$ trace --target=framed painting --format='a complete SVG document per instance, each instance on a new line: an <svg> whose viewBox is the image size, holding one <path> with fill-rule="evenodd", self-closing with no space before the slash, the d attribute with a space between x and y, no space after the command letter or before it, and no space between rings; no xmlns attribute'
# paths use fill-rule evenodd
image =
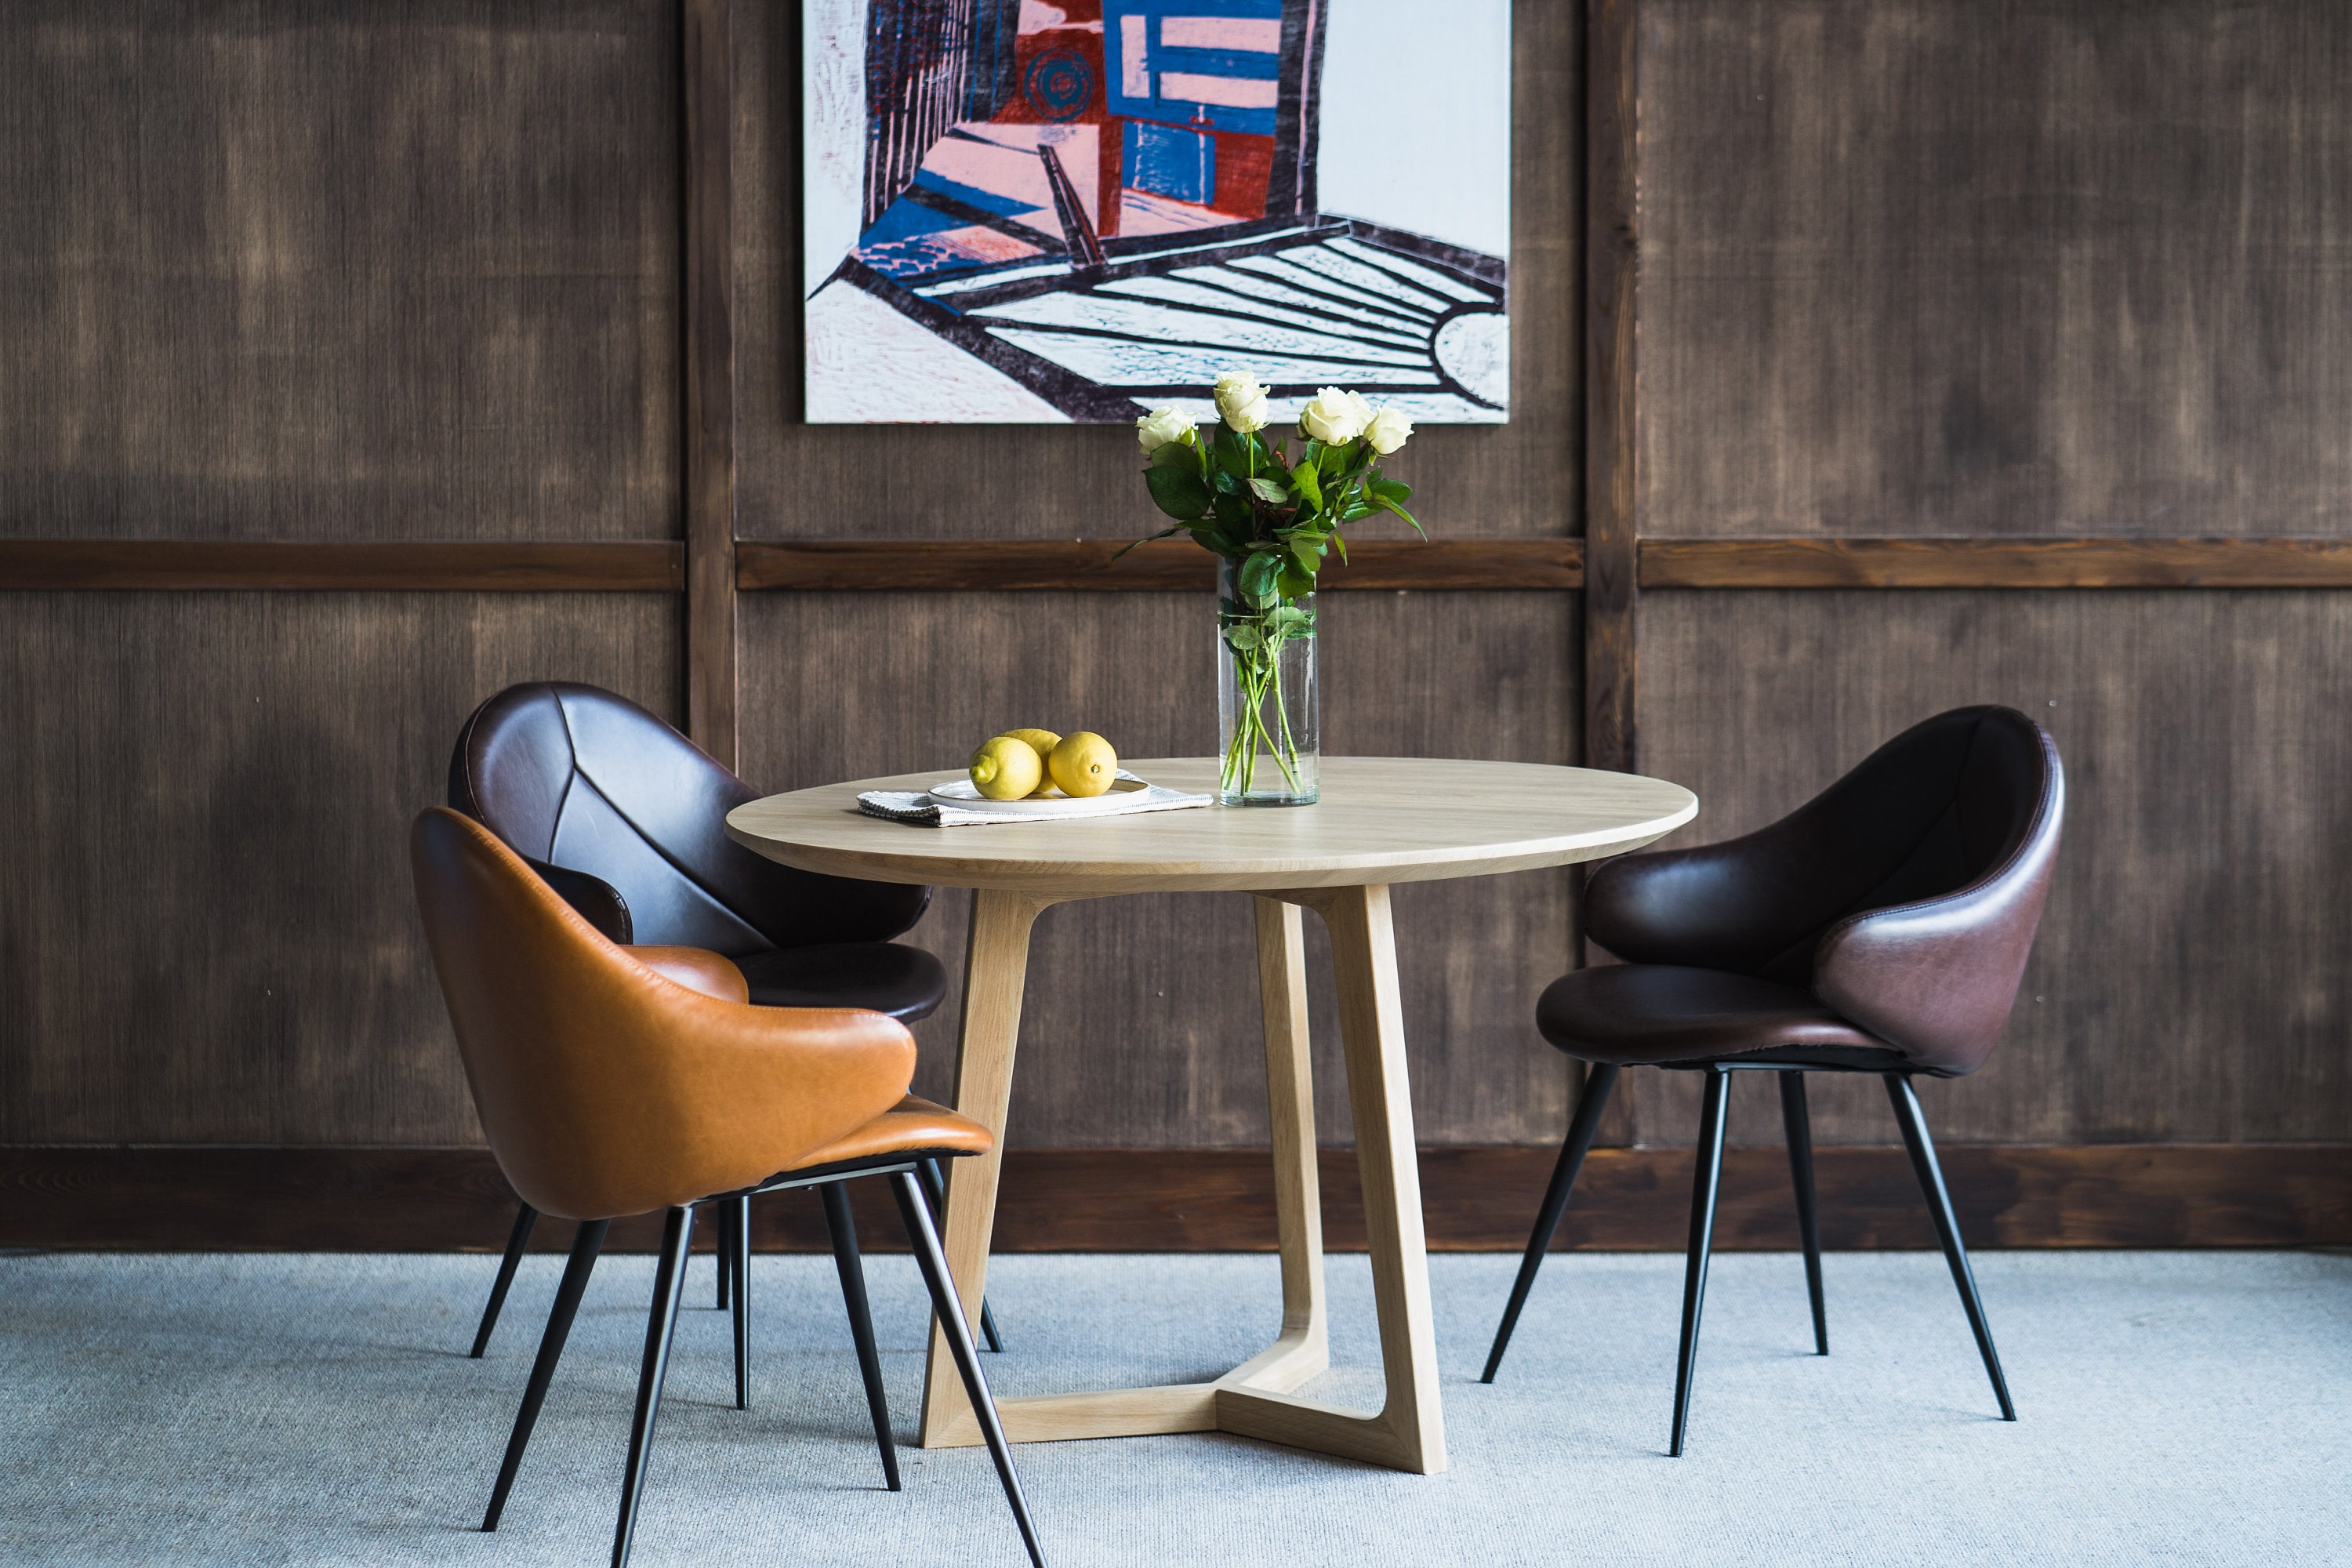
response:
<svg viewBox="0 0 2352 1568"><path fill-rule="evenodd" d="M1248 369L1271 388L1282 419L1324 384L1355 387L1423 423L1499 423L1508 416L1509 0L803 0L805 414L810 422L1120 423L1171 402L1209 418L1206 389L1222 370Z"/></svg>

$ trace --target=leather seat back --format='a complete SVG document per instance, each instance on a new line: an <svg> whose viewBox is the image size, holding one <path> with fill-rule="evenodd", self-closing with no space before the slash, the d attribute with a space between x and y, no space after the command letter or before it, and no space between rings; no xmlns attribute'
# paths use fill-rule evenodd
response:
<svg viewBox="0 0 2352 1568"><path fill-rule="evenodd" d="M818 876L772 862L727 838L722 820L732 808L755 797L750 788L656 716L614 694L583 683L535 682L509 688L487 700L467 721L451 758L448 784L449 806L481 822L521 856L602 879L625 900L635 942L702 947L733 957L815 943L886 941L913 925L927 907L929 889Z"/></svg>
<svg viewBox="0 0 2352 1568"><path fill-rule="evenodd" d="M433 807L416 818L410 838L411 867L424 927L485 1133L515 1190L540 1212L569 1218L607 1218L688 1202L757 1183L887 1111L907 1091L915 1062L914 1042L902 1025L872 1011L755 1007L677 981L599 934L483 826L454 812ZM740 997L740 977L708 953L662 954L691 978L696 961Z"/></svg>

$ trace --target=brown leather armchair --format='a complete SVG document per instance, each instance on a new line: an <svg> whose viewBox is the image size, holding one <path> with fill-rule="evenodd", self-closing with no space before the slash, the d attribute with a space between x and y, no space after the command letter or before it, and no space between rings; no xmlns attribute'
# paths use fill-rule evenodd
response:
<svg viewBox="0 0 2352 1568"><path fill-rule="evenodd" d="M1747 837L1706 847L1629 856L1602 865L1588 883L1584 921L1591 939L1626 963L1576 971L1551 984L1538 1004L1538 1028L1553 1046L1589 1065L1581 1097L1481 1379L1493 1381L1620 1071L1631 1065L1706 1072L1670 1453L1683 1451L1722 1156L1729 1074L1759 1068L1778 1075L1819 1354L1829 1353L1803 1076L1809 1071L1870 1072L1882 1076L2005 1421L2016 1417L1911 1076L1959 1077L1980 1068L1999 1041L2016 996L2053 874L2063 805L2063 769L2049 734L2019 711L1990 705L1948 711L1899 734L1794 815Z"/></svg>
<svg viewBox="0 0 2352 1568"><path fill-rule="evenodd" d="M698 947L725 955L756 1005L863 1008L910 1022L936 1010L948 985L944 968L925 950L889 940L909 928L928 908L930 889L826 877L787 868L750 852L725 837L723 817L755 792L656 716L610 691L580 683L536 681L511 686L484 701L465 721L449 761L446 804L488 826L601 933L616 943ZM824 1186L822 1198L887 1482L898 1490L899 1473L849 1203L842 1188ZM718 1307L733 1307L738 1408L750 1403L749 1200L717 1211ZM483 1356L540 1214L527 1200L520 1205L469 1353ZM918 1167L936 1217L943 1184L934 1161ZM981 1333L991 1350L1002 1348L992 1312L981 1303Z"/></svg>
<svg viewBox="0 0 2352 1568"><path fill-rule="evenodd" d="M503 1172L534 1210L581 1222L482 1528L495 1531L611 1219L658 1209L666 1218L612 1561L619 1568L629 1553L697 1207L756 1193L887 1174L929 1289L1033 1562L1043 1563L1028 1510L914 1170L919 1159L985 1152L992 1139L981 1125L907 1094L916 1052L903 1024L869 1010L751 1007L741 972L719 953L686 947L621 947L600 934L489 831L453 810L425 811L411 830L411 863L425 928L482 1124Z"/></svg>

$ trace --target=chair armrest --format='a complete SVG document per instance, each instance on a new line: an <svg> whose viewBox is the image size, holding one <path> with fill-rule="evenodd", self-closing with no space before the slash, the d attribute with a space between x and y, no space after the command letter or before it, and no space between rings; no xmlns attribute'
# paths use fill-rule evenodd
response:
<svg viewBox="0 0 2352 1568"><path fill-rule="evenodd" d="M1976 1070L1997 1045L2014 1005L2047 896L2058 846L2061 795L2055 791L2012 855L1975 882L1949 895L1858 914L1831 928L1822 937L1815 957L1814 991L1822 1001L1855 1024L1898 1047L1922 1069L1955 1077Z"/></svg>
<svg viewBox="0 0 2352 1568"><path fill-rule="evenodd" d="M741 970L730 960L710 950L680 946L646 945L631 947L629 956L679 985L722 1001L744 1005L749 1003L749 984Z"/></svg>
<svg viewBox="0 0 2352 1568"><path fill-rule="evenodd" d="M544 882L601 934L616 944L628 945L633 938L633 921L625 901L616 888L593 875L523 857L525 862Z"/></svg>

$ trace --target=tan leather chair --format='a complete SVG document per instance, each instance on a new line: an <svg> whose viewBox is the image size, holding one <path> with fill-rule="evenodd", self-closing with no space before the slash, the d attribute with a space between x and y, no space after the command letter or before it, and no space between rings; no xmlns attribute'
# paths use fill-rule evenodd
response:
<svg viewBox="0 0 2352 1568"><path fill-rule="evenodd" d="M487 829L456 812L434 807L414 823L411 863L425 928L483 1127L505 1175L534 1210L581 1222L482 1528L495 1531L610 1220L657 1209L667 1213L612 1560L617 1568L628 1556L697 1206L761 1192L886 1173L1033 1564L1044 1559L934 1227L913 1173L922 1157L980 1154L993 1142L984 1127L908 1094L916 1047L904 1025L874 1011L750 1006L742 972L719 954L690 947L619 947L598 932Z"/></svg>

